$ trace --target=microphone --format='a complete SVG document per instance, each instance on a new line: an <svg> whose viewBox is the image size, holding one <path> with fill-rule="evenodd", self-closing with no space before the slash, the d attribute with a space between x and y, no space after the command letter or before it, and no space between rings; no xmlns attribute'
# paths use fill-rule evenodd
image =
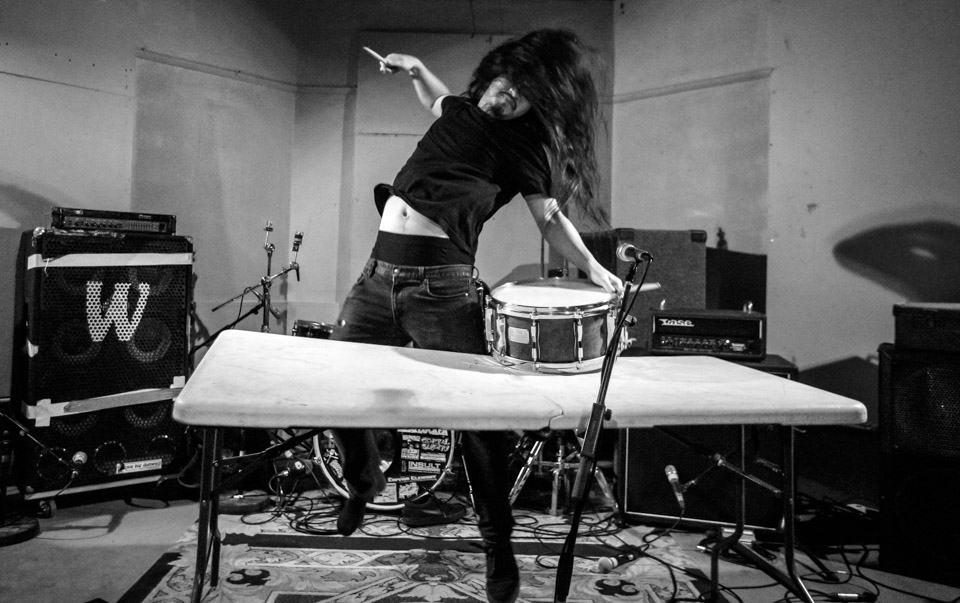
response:
<svg viewBox="0 0 960 603"><path fill-rule="evenodd" d="M826 596L830 601L852 601L871 602L876 601L877 595L871 592L863 592L861 593L827 593Z"/></svg>
<svg viewBox="0 0 960 603"><path fill-rule="evenodd" d="M80 473L80 467L86 464L88 460L88 455L82 450L74 453L71 458L72 467L71 470L71 480L76 479Z"/></svg>
<svg viewBox="0 0 960 603"><path fill-rule="evenodd" d="M299 231L296 231L294 236L292 250L294 253L298 253L301 244L303 239L303 232ZM299 283L300 279L299 264L295 261L291 262L291 267L295 270L297 280Z"/></svg>
<svg viewBox="0 0 960 603"><path fill-rule="evenodd" d="M653 259L652 255L648 252L640 249L628 243L622 243L618 246L616 254L619 259L623 261L652 261Z"/></svg>
<svg viewBox="0 0 960 603"><path fill-rule="evenodd" d="M673 465L667 465L665 468L665 474L672 487L681 511L685 511L685 502L683 496L683 489L680 483L676 469Z"/></svg>
<svg viewBox="0 0 960 603"><path fill-rule="evenodd" d="M602 573L608 573L619 566L635 560L640 557L640 553L636 551L628 551L612 557L603 557L598 560L598 571Z"/></svg>

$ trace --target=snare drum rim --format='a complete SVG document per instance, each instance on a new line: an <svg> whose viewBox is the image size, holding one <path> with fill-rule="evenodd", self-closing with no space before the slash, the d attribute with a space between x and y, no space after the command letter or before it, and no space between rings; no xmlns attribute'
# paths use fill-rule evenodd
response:
<svg viewBox="0 0 960 603"><path fill-rule="evenodd" d="M304 336L305 333L317 333L325 335L325 337L313 337L316 338L329 338L333 333L336 327L332 324L317 321L313 321L302 319L298 319L293 322L295 323L290 333L295 336Z"/></svg>
<svg viewBox="0 0 960 603"><path fill-rule="evenodd" d="M532 284L541 284L545 287L553 287L561 290L560 283L577 283L583 285L589 285L589 281L564 279L559 277L550 277L546 278L529 279L505 283L492 290L489 296L488 305L496 309L498 313L522 318L531 316L532 312L523 310L537 311L537 319L565 318L579 314L586 315L600 314L616 305L617 296L616 292L610 292L607 300L588 304L578 305L552 306L537 306L507 302L496 297L497 292L519 286L528 286ZM599 293L604 290L598 287Z"/></svg>
<svg viewBox="0 0 960 603"><path fill-rule="evenodd" d="M314 321L302 319L297 319L293 322L295 327L306 327L319 328L323 330L331 329L335 328L333 324L326 323L318 321Z"/></svg>
<svg viewBox="0 0 960 603"><path fill-rule="evenodd" d="M528 371L534 374L581 374L595 372L601 368L604 361L604 354L581 362L574 361L564 362L544 362L515 358L495 349L491 353L495 360L504 366L522 371Z"/></svg>

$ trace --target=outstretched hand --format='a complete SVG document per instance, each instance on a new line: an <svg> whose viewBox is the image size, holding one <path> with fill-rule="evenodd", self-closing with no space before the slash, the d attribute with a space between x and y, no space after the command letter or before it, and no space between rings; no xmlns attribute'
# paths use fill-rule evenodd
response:
<svg viewBox="0 0 960 603"><path fill-rule="evenodd" d="M380 71L383 73L396 73L403 71L411 75L416 75L422 67L421 61L416 57L409 55L397 53L392 53L382 57L377 56L380 63Z"/></svg>

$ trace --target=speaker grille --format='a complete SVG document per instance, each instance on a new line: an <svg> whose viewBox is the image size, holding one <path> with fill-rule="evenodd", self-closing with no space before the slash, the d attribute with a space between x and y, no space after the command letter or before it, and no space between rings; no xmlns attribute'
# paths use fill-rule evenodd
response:
<svg viewBox="0 0 960 603"><path fill-rule="evenodd" d="M185 464L186 428L171 418L172 403L167 392L149 392L181 386L188 373L187 320L192 284L192 242L184 237L138 233L84 232L39 229L23 234L20 249L15 310L14 407L30 430L26 437L18 438L13 467L21 489L31 496L148 481L159 475L174 475ZM122 396L105 401L96 398L143 390L138 398ZM48 405L51 411L38 412Z"/></svg>
<svg viewBox="0 0 960 603"><path fill-rule="evenodd" d="M960 505L960 495L953 486L960 477L960 354L903 350L885 344L879 347L880 367L880 427L882 443L880 497L881 526L880 565L883 570L947 584L960 585L960 555L955 544L960 535L960 519L955 511Z"/></svg>
<svg viewBox="0 0 960 603"><path fill-rule="evenodd" d="M889 454L928 454L943 458L960 459L960 355L895 351L888 348L880 350L884 360L881 364L881 414L884 451Z"/></svg>
<svg viewBox="0 0 960 603"><path fill-rule="evenodd" d="M168 400L69 416L53 417L48 427L35 427L30 432L43 446L24 438L18 447L15 465L19 483L29 494L55 493L65 488L70 491L123 481L142 481L158 475L176 473L186 460L186 428L171 418L172 400Z"/></svg>
<svg viewBox="0 0 960 603"><path fill-rule="evenodd" d="M174 257L192 250L191 242L183 237L139 235L101 235L48 232L32 239L34 268L27 271L27 337L32 350L28 360L29 381L26 402L32 405L45 398L55 403L150 388L169 388L176 377L186 375L187 319L191 265L111 265L118 254L135 258L157 254ZM93 265L102 257L101 265L58 267L45 265L49 260L91 254Z"/></svg>

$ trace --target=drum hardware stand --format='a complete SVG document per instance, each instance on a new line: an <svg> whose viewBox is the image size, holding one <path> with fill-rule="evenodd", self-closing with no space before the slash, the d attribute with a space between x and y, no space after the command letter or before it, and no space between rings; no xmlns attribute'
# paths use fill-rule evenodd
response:
<svg viewBox="0 0 960 603"><path fill-rule="evenodd" d="M636 250L632 264L624 281L624 296L620 306L610 344L603 359L599 392L593 407L581 448L579 465L570 502L574 509L571 521L571 529L563 546L558 563L555 590L555 603L565 602L568 594L572 575L574 552L581 516L596 468L596 453L603 424L610 417L611 412L604 404L615 360L619 352L620 335L627 320L628 315L641 289L653 258L649 253ZM631 297L629 294L639 266L644 260L645 266L639 285Z"/></svg>
<svg viewBox="0 0 960 603"><path fill-rule="evenodd" d="M562 433L543 430L532 436L535 440L526 454L524 462L512 487L509 500L511 505L515 504L523 487L533 471L534 467L548 467L553 475L552 484L550 514L559 517L559 497L562 484L569 498L570 486L567 473L578 465L584 440L572 430L570 432L576 441L572 444L568 444ZM620 509L612 490L599 467L594 467L594 476L604 495L613 508L615 520L619 524ZM552 461L544 461L542 457L544 444L550 439L554 439L557 444L556 459ZM524 442L522 438L517 447Z"/></svg>
<svg viewBox="0 0 960 603"><path fill-rule="evenodd" d="M219 506L221 513L233 515L242 515L253 512L258 512L270 505L270 499L268 493L264 490L244 488L243 479L249 471L245 472L241 471L235 475L236 488L229 492L224 492L220 495ZM224 467L250 456L245 449L247 436L246 430L242 428L239 431L239 445L235 456L225 457L221 460Z"/></svg>

